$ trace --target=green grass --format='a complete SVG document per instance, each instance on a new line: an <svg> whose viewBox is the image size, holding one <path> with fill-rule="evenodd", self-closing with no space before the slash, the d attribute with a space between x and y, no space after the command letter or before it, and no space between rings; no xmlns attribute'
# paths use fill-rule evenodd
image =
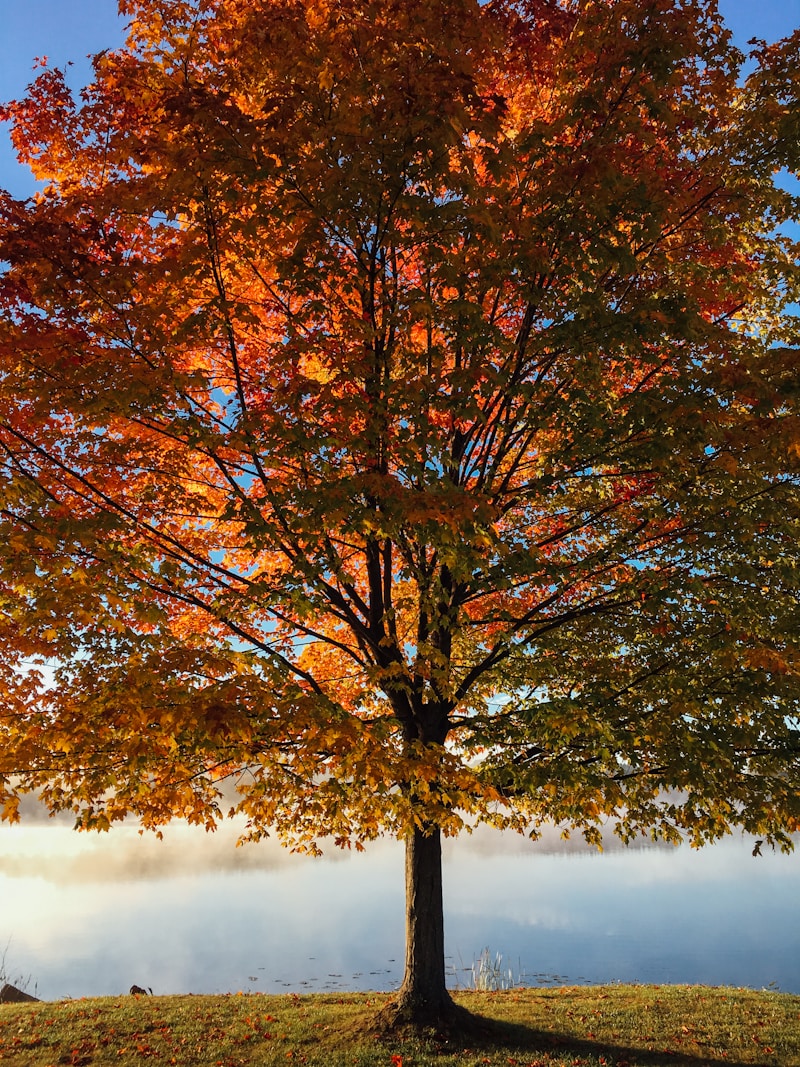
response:
<svg viewBox="0 0 800 1067"><path fill-rule="evenodd" d="M304 1064L314 1067L596 1067L705 1067L712 1064L800 1067L800 997L771 992L691 986L614 986L457 993L458 1003L491 1021L482 1032L458 1039L376 1037L370 1020L388 999L387 994L265 995L126 997L0 1006L0 1063L23 1067L171 1064L180 1067L262 1067Z"/></svg>

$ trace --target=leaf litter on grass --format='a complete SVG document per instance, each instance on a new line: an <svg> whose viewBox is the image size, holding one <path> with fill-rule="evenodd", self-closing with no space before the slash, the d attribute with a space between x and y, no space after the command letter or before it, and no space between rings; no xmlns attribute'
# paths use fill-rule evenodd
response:
<svg viewBox="0 0 800 1067"><path fill-rule="evenodd" d="M797 1067L800 1062L800 997L772 992L688 986L583 986L554 989L520 989L492 992L466 991L455 995L459 1003L485 1021L485 1026L459 1037L435 1035L392 1037L371 1032L370 1023L389 994L242 995L108 998L0 1007L0 1063L21 1067L132 1067L146 1062L181 1067L287 1067L478 1067L704 1067L716 1064L744 1067Z"/></svg>

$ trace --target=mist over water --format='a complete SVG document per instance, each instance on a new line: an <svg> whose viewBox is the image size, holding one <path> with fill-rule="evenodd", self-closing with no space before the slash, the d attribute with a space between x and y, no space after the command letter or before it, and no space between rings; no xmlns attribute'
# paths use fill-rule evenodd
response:
<svg viewBox="0 0 800 1067"><path fill-rule="evenodd" d="M403 936L403 847L392 840L379 840L361 855L329 848L321 859L292 855L272 840L236 848L237 827L228 824L214 835L180 824L168 827L162 842L125 824L103 836L76 834L69 823L25 819L22 825L0 827L0 948L8 977L29 976L39 996L46 999L122 993L135 983L160 993L361 989L392 990L402 978ZM453 984L468 984L471 964L487 946L529 984L625 981L732 984L800 992L800 857L769 853L753 858L750 840L735 837L700 851L665 846L625 849L613 838L602 855L577 840L562 842L555 830L535 844L517 836L481 829L445 844L445 939Z"/></svg>

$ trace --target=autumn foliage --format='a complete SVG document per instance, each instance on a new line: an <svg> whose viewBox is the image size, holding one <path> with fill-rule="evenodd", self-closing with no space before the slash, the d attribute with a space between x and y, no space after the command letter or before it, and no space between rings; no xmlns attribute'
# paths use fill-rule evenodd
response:
<svg viewBox="0 0 800 1067"><path fill-rule="evenodd" d="M151 827L177 816L211 825L230 807L244 815L253 837L272 827L294 844L457 831L476 820L525 829L551 819L595 837L609 816L624 838L645 831L706 841L738 825L780 844L798 825L798 469L797 246L776 227L798 213L774 175L798 169L798 37L757 49L748 79L712 2L704 0L427 0L123 0L131 25L126 48L96 57L94 82L75 101L58 69L41 68L25 99L5 107L19 154L44 184L32 200L0 199L0 639L0 798L13 819L19 793L34 788L53 809L73 807L82 825L102 828L131 812Z"/></svg>

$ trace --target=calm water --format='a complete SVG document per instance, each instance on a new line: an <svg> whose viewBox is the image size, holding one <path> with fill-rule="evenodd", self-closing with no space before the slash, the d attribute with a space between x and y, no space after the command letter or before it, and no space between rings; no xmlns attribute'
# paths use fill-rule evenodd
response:
<svg viewBox="0 0 800 1067"><path fill-rule="evenodd" d="M184 826L169 827L162 843L124 826L103 837L74 834L67 825L0 826L0 948L8 977L27 974L43 999L121 993L134 982L160 993L260 990L265 992L340 989L391 989L400 982L403 947L403 854L397 842L380 841L362 855L332 851L322 859L292 856L271 842L235 849L232 827L211 836ZM800 855L751 857L752 843L735 838L698 852L685 848L612 849L600 855L578 844L570 848L553 835L535 845L513 835L485 831L445 845L446 941L453 983L469 984L468 968L487 945L530 984L630 981L649 983L680 982L764 986L800 993Z"/></svg>

